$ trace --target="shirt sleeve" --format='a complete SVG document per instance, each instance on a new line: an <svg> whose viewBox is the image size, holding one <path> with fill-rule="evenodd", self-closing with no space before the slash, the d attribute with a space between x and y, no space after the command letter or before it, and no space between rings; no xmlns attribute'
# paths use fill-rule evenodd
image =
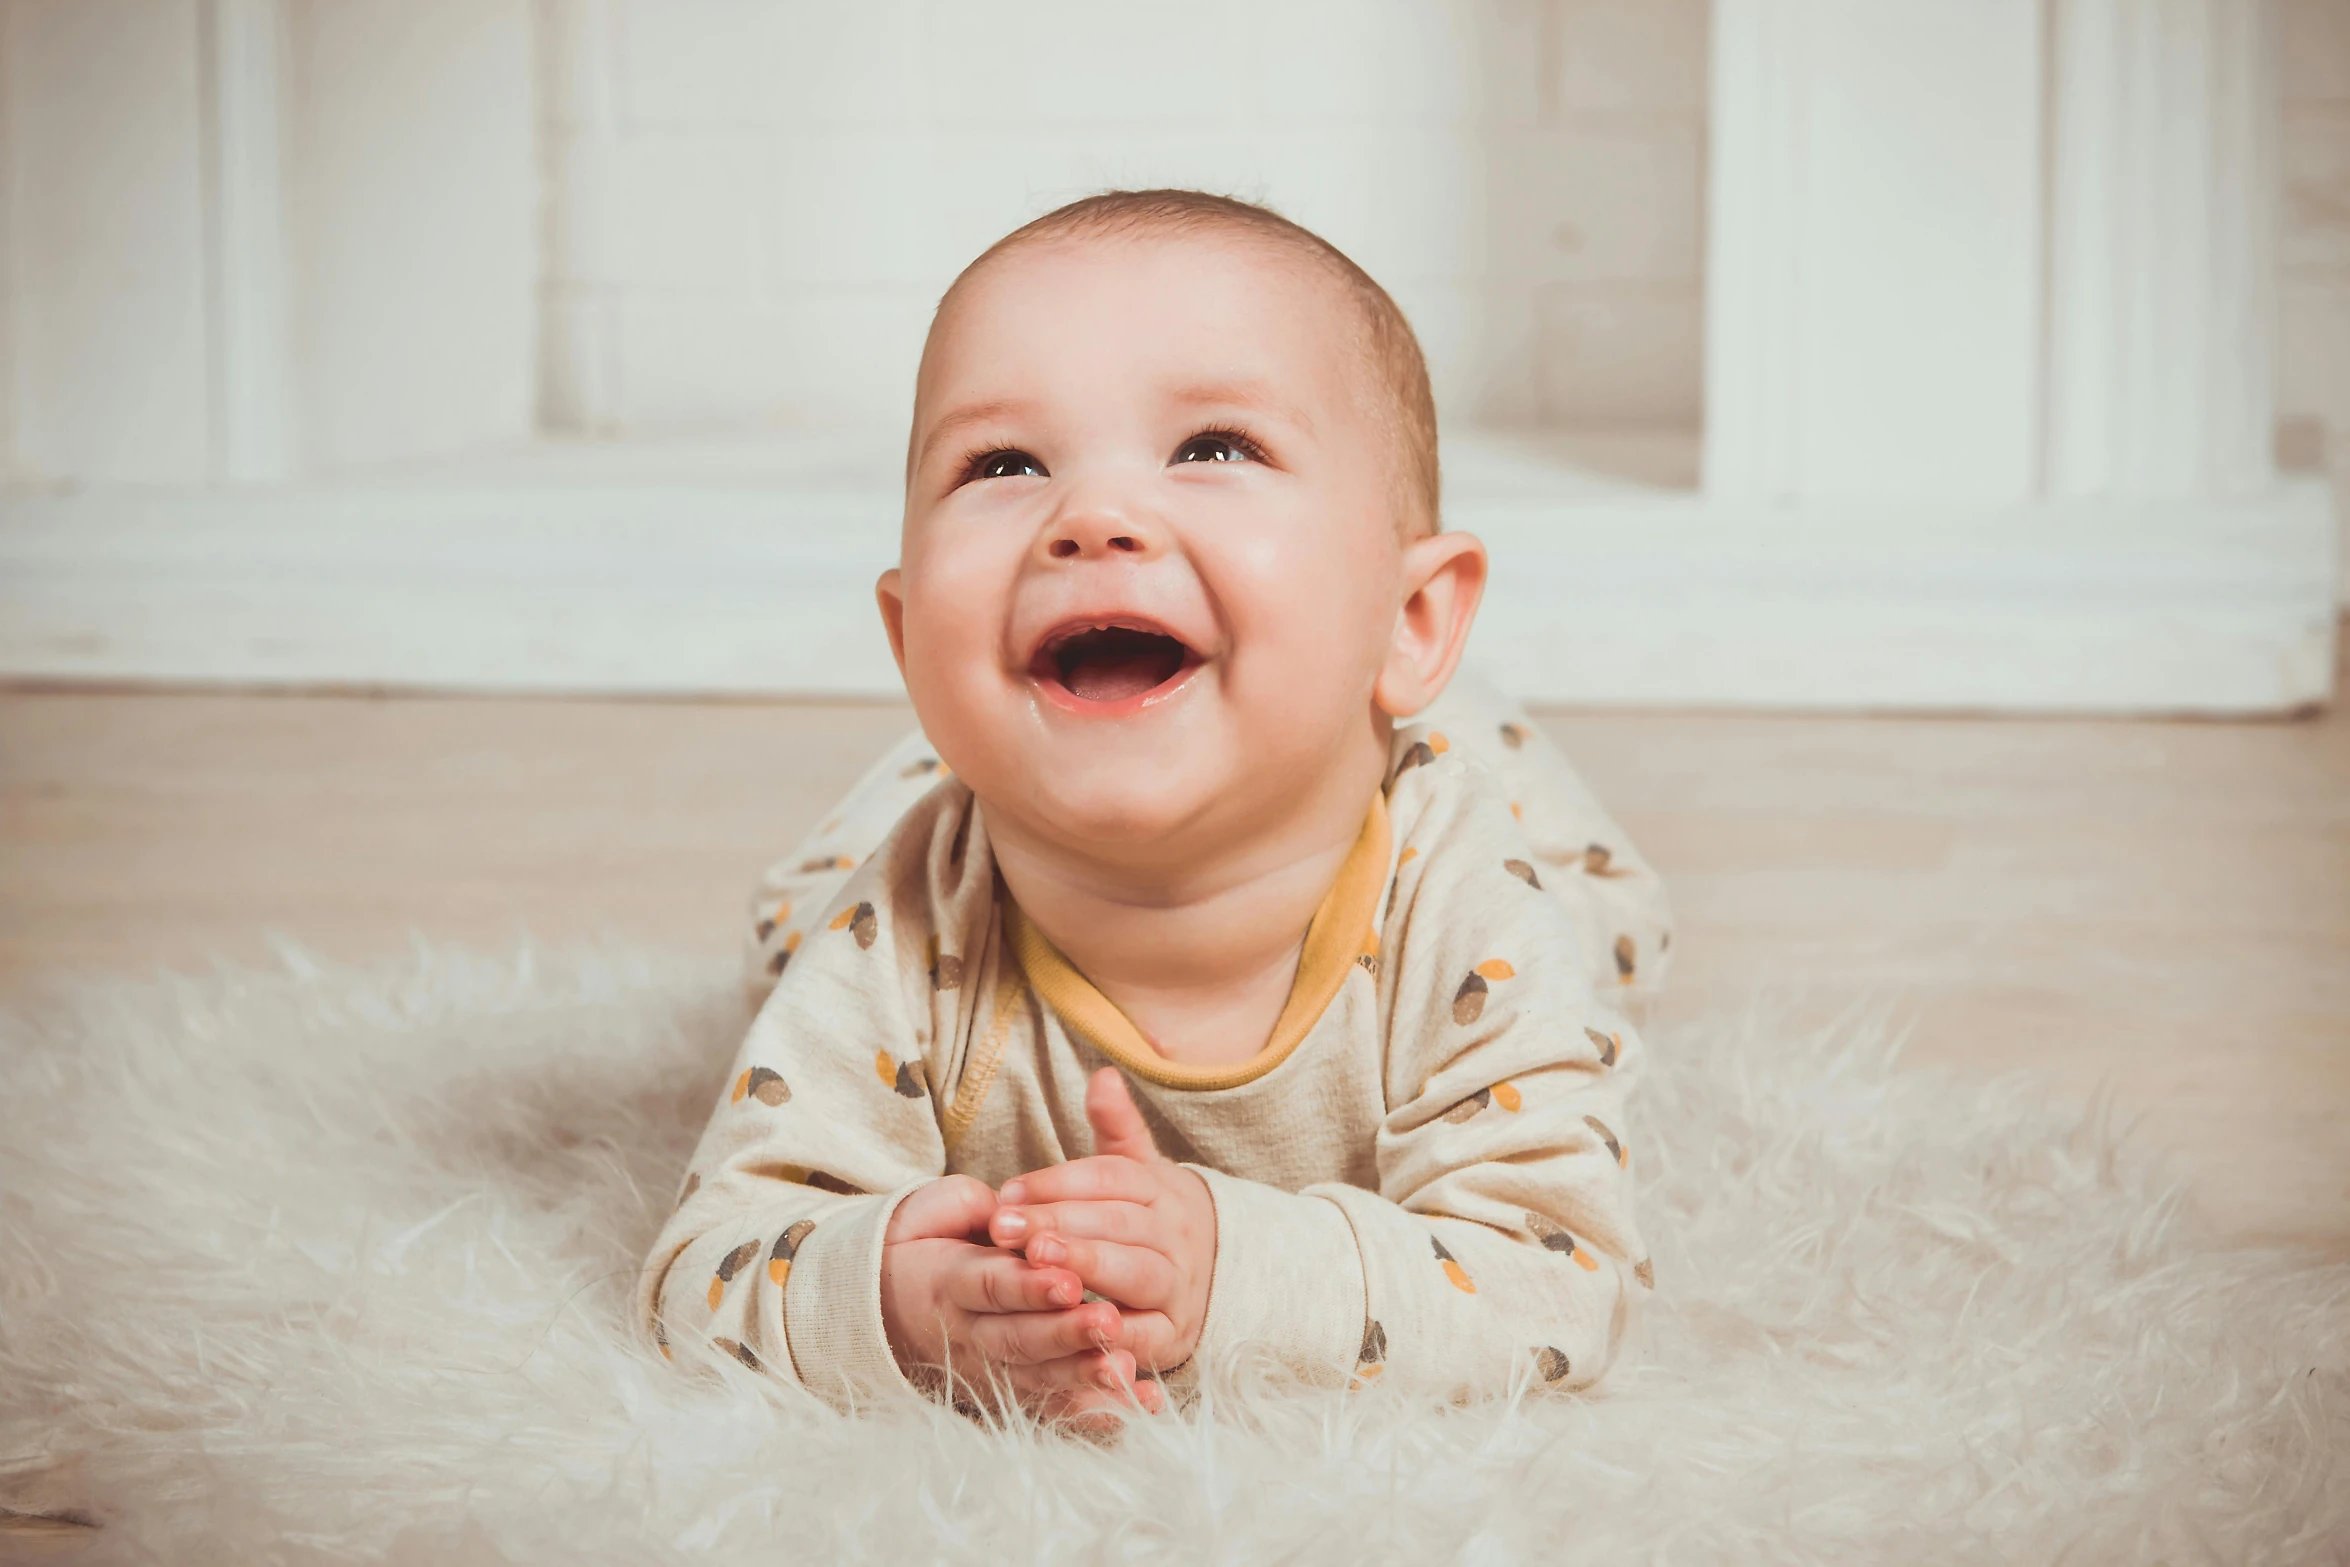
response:
<svg viewBox="0 0 2350 1567"><path fill-rule="evenodd" d="M1474 759L1436 753L1423 778L1397 780L1395 818L1415 818L1399 842L1395 897L1378 942L1388 1111L1376 1137L1377 1190L1318 1183L1295 1195L1205 1171L1218 1204L1219 1250L1203 1350L1253 1338L1300 1367L1346 1367L1359 1382L1380 1378L1443 1396L1490 1396L1523 1377L1531 1386L1573 1389L1595 1382L1615 1360L1653 1275L1633 1217L1634 1136L1626 1108L1642 1057L1639 1039L1619 1014L1594 999L1572 913L1510 866L1525 853L1500 782Z"/></svg>
<svg viewBox="0 0 2350 1567"><path fill-rule="evenodd" d="M919 728L899 740L820 821L808 837L764 872L749 899L742 963L744 993L749 1009L755 1013L774 989L821 916L828 916L852 874L872 856L907 812L950 773Z"/></svg>
<svg viewBox="0 0 2350 1567"><path fill-rule="evenodd" d="M1399 748L1434 735L1485 763L1497 780L1530 853L1524 858L1535 881L1569 907L1578 925L1578 952L1595 991L1643 1000L1656 993L1670 964L1673 924L1662 881L1561 751L1517 704L1486 679L1464 668L1434 705L1398 736Z"/></svg>
<svg viewBox="0 0 2350 1567"><path fill-rule="evenodd" d="M803 928L808 932L746 1035L687 1173L677 1208L660 1231L642 1272L637 1304L658 1346L673 1359L709 1349L843 1405L860 1394L907 1386L887 1342L880 1307L881 1249L892 1213L906 1194L945 1171L945 1153L933 1084L960 1025L962 957L985 902L952 885L967 823L968 794L957 786L916 808Z"/></svg>

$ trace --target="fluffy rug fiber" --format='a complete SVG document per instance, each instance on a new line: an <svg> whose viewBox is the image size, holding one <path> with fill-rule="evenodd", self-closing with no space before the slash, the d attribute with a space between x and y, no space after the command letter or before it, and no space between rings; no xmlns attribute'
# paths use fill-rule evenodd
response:
<svg viewBox="0 0 2350 1567"><path fill-rule="evenodd" d="M85 1517L64 1553L78 1560L662 1563L684 1561L1675 1562L2314 1562L2350 1560L2350 1269L2213 1242L2100 1113L2057 1114L2028 1079L1981 1086L1891 1069L1895 1047L1881 1027L1808 1038L1739 1019L1656 1030L1641 1199L1660 1281L1638 1350L1591 1396L1440 1409L1288 1388L1241 1367L1197 1407L1097 1444L905 1405L843 1418L730 1366L665 1366L625 1326L626 1281L673 1189L741 1026L731 972L606 953L495 960L433 950L371 973L329 972L290 952L281 971L91 986L0 1019L0 1506ZM31 1541L0 1525L0 1559Z"/></svg>

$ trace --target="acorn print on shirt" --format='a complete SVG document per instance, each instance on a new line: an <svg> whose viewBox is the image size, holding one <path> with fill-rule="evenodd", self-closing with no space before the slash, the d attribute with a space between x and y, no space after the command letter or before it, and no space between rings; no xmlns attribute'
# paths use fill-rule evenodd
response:
<svg viewBox="0 0 2350 1567"><path fill-rule="evenodd" d="M963 964L959 955L941 952L938 937L934 934L927 939L928 971L933 990L943 992L959 989L963 979Z"/></svg>
<svg viewBox="0 0 2350 1567"><path fill-rule="evenodd" d="M711 1340L713 1345L732 1356L753 1372L763 1369L755 1352L746 1345L725 1337L716 1337Z"/></svg>
<svg viewBox="0 0 2350 1567"><path fill-rule="evenodd" d="M1439 1239L1431 1235L1431 1242L1435 1259L1440 1263L1448 1280L1457 1288L1466 1293L1476 1294L1476 1287L1459 1263Z"/></svg>
<svg viewBox="0 0 2350 1567"><path fill-rule="evenodd" d="M708 1293L708 1305L714 1313L722 1303L726 1286L742 1269L755 1259L760 1249L760 1242L753 1240L739 1245L722 1258L714 1275Z"/></svg>
<svg viewBox="0 0 2350 1567"><path fill-rule="evenodd" d="M853 857L845 854L814 857L802 863L798 873L804 875L818 874L838 870L843 871L853 869L856 863Z"/></svg>
<svg viewBox="0 0 2350 1567"><path fill-rule="evenodd" d="M773 1167L780 1179L836 1194L856 1196L869 1195L864 1189L853 1185L823 1170L787 1164Z"/></svg>
<svg viewBox="0 0 2350 1567"><path fill-rule="evenodd" d="M1632 984L1636 970L1636 947L1632 937L1626 934L1617 936L1613 950L1614 961L1622 984Z"/></svg>
<svg viewBox="0 0 2350 1567"><path fill-rule="evenodd" d="M900 1095L909 1098L923 1098L928 1092L923 1065L920 1061L896 1062L886 1050L877 1053L875 1065L881 1080Z"/></svg>
<svg viewBox="0 0 2350 1567"><path fill-rule="evenodd" d="M1506 960L1495 958L1479 963L1464 980L1457 991L1452 1004L1452 1014L1456 1023L1465 1026L1474 1022L1481 1016L1490 985L1515 978L1515 970Z"/></svg>
<svg viewBox="0 0 2350 1567"><path fill-rule="evenodd" d="M1615 1065L1620 1047L1620 1036L1606 1034L1586 1026L1585 1033L1598 1050L1601 1066L1611 1068Z"/></svg>
<svg viewBox="0 0 2350 1567"><path fill-rule="evenodd" d="M842 910L831 923L829 928L834 931L849 930L862 950L871 948L877 936L877 915L871 902L860 902L852 908Z"/></svg>
<svg viewBox="0 0 2350 1567"><path fill-rule="evenodd" d="M1528 737L1528 730L1512 722L1503 722L1499 727L1500 738L1509 749L1516 750L1523 747Z"/></svg>
<svg viewBox="0 0 2350 1567"><path fill-rule="evenodd" d="M814 1220L802 1220L794 1223L778 1238L771 1250L768 1271L771 1282L779 1287L786 1284L796 1253L816 1226Z"/></svg>
<svg viewBox="0 0 2350 1567"><path fill-rule="evenodd" d="M1606 1125L1593 1116L1586 1114L1583 1119L1599 1136L1620 1168L1628 1166L1628 1154L1619 1140Z"/></svg>
<svg viewBox="0 0 2350 1567"><path fill-rule="evenodd" d="M1569 1375L1571 1368L1569 1357L1562 1351L1552 1346L1542 1346L1536 1354L1536 1367L1546 1384L1554 1384Z"/></svg>
<svg viewBox="0 0 2350 1567"><path fill-rule="evenodd" d="M1469 1120L1482 1110L1492 1105L1498 1105L1505 1111L1514 1113L1522 1109L1522 1098L1514 1083L1505 1080L1485 1088L1481 1088L1446 1111L1440 1119L1457 1125Z"/></svg>
<svg viewBox="0 0 2350 1567"><path fill-rule="evenodd" d="M1524 1215L1525 1224L1546 1249L1570 1256L1587 1271L1596 1271L1598 1266L1597 1258L1586 1248L1581 1247L1565 1229L1545 1216L1528 1210Z"/></svg>
<svg viewBox="0 0 2350 1567"><path fill-rule="evenodd" d="M1416 742L1409 747L1396 769L1397 778L1414 767L1433 763L1437 757L1446 753L1450 748L1448 739L1440 733L1432 732L1423 740Z"/></svg>
<svg viewBox="0 0 2350 1567"><path fill-rule="evenodd" d="M1387 1349L1387 1337L1383 1325L1375 1319L1368 1323L1359 1352L1355 1373L1358 1386L1379 1376L1384 1368L1383 1362Z"/></svg>
<svg viewBox="0 0 2350 1567"><path fill-rule="evenodd" d="M795 930L787 932L781 946L769 956L767 963L768 973L779 977L802 942L801 932Z"/></svg>
<svg viewBox="0 0 2350 1567"><path fill-rule="evenodd" d="M925 757L917 760L902 770L899 776L904 779L909 779L946 772L942 763L936 757Z"/></svg>
<svg viewBox="0 0 2350 1567"><path fill-rule="evenodd" d="M768 915L759 920L755 927L755 939L764 942L777 927L789 918L793 908L791 901L785 898Z"/></svg>
<svg viewBox="0 0 2350 1567"><path fill-rule="evenodd" d="M765 1066L755 1066L745 1070L735 1081L730 1094L730 1103L740 1103L748 1096L772 1108L788 1102L792 1096L790 1088L780 1074Z"/></svg>
<svg viewBox="0 0 2350 1567"><path fill-rule="evenodd" d="M1517 877L1536 890L1542 889L1534 867L1525 860L1512 858L1504 861L1503 868L1512 875Z"/></svg>

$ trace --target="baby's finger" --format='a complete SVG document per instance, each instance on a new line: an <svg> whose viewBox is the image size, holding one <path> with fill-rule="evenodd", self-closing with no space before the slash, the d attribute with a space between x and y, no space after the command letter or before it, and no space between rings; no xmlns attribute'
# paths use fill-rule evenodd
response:
<svg viewBox="0 0 2350 1567"><path fill-rule="evenodd" d="M1108 1351L1090 1347L1082 1352L1035 1363L989 1364L974 1358L958 1359L953 1378L960 1394L985 1407L999 1407L1008 1402L1041 1411L1068 1394L1087 1389L1103 1389L1116 1378L1116 1364Z"/></svg>
<svg viewBox="0 0 2350 1567"><path fill-rule="evenodd" d="M1121 1200L1146 1203L1163 1191L1157 1169L1120 1155L1099 1155L1047 1167L1005 1183L999 1200L1004 1204L1017 1205L1084 1200Z"/></svg>
<svg viewBox="0 0 2350 1567"><path fill-rule="evenodd" d="M1132 1310L1161 1308L1171 1304L1177 1280L1174 1264L1164 1253L1149 1247L1073 1238L1047 1232L1029 1242L1025 1252L1032 1263L1068 1269L1096 1293Z"/></svg>
<svg viewBox="0 0 2350 1567"><path fill-rule="evenodd" d="M1162 1312L1154 1310L1124 1311L1119 1344L1133 1354L1139 1366L1155 1372L1171 1370L1186 1358L1172 1321Z"/></svg>
<svg viewBox="0 0 2350 1567"><path fill-rule="evenodd" d="M968 1175L951 1175L932 1180L907 1195L894 1210L884 1238L890 1242L927 1237L963 1239L984 1230L997 1205L996 1194L982 1182Z"/></svg>
<svg viewBox="0 0 2350 1567"><path fill-rule="evenodd" d="M1136 1106L1123 1076L1116 1068L1106 1066L1096 1071L1089 1080L1086 1102L1087 1116L1094 1132L1098 1153L1121 1155L1148 1163L1159 1157L1154 1138Z"/></svg>
<svg viewBox="0 0 2350 1567"><path fill-rule="evenodd" d="M944 1282L944 1292L950 1304L971 1313L1043 1312L1075 1307L1082 1302L1083 1285L1072 1272L1058 1268L1037 1266L1010 1252L975 1249L968 1262L953 1269Z"/></svg>
<svg viewBox="0 0 2350 1567"><path fill-rule="evenodd" d="M1088 1350L1106 1348L1117 1343L1120 1327L1117 1308L1105 1302L1091 1302L1067 1310L980 1314L972 1318L965 1333L972 1348L987 1361L1007 1365L1044 1363Z"/></svg>
<svg viewBox="0 0 2350 1567"><path fill-rule="evenodd" d="M1018 1368L1011 1378L1025 1405L1050 1418L1077 1423L1083 1429L1109 1431L1117 1425L1116 1411L1139 1407L1152 1412L1164 1406L1164 1391L1153 1381L1139 1377L1134 1356L1122 1350L1091 1352L1042 1366Z"/></svg>
<svg viewBox="0 0 2350 1567"><path fill-rule="evenodd" d="M1164 1245L1167 1225L1158 1211L1142 1203L1127 1201L1074 1201L999 1207L989 1221L989 1237L999 1246L1020 1248L1044 1233L1138 1245Z"/></svg>

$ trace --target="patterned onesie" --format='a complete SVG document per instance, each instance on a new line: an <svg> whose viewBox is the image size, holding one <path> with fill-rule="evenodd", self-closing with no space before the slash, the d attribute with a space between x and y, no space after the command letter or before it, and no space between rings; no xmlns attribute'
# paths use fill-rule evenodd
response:
<svg viewBox="0 0 2350 1567"><path fill-rule="evenodd" d="M1517 1376L1564 1389L1589 1385L1611 1364L1652 1273L1633 1220L1628 1100L1643 1048L1612 1002L1656 982L1671 938L1658 881L1548 743L1507 701L1466 677L1394 739L1388 779L1307 934L1293 990L1263 1052L1236 1066L1171 1063L1024 918L996 878L983 811L917 734L882 761L803 849L768 874L754 912L752 991L767 992L641 1279L640 1306L665 1353L699 1341L837 1402L906 1385L881 1326L881 1242L896 1202L926 1180L961 1171L990 1184L1093 1151L1084 1105L1088 1076L1105 1063L1122 1069L1163 1153L1201 1172L1216 1205L1218 1245L1198 1354L1171 1384L1244 1345L1260 1346L1308 1377L1388 1381L1452 1397L1502 1392Z"/></svg>

